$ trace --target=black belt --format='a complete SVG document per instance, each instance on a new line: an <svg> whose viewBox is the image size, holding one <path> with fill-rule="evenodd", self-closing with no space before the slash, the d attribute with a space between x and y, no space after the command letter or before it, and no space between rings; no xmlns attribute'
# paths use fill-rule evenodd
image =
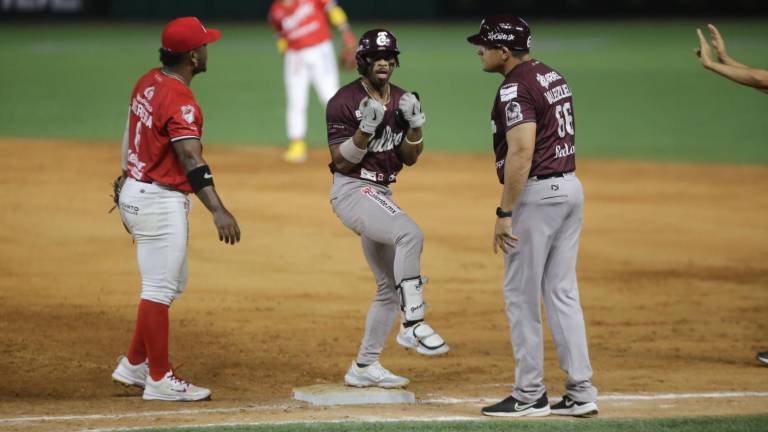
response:
<svg viewBox="0 0 768 432"><path fill-rule="evenodd" d="M186 194L187 194L187 192L181 191L173 187L160 183L154 181L149 179L145 180L141 180L137 179L134 178L135 181L147 184L153 184L162 188L173 191L180 192Z"/></svg>
<svg viewBox="0 0 768 432"><path fill-rule="evenodd" d="M570 173L552 173L550 174L538 175L530 176L529 179L536 180L543 180L553 178L561 178L565 176L565 175Z"/></svg>

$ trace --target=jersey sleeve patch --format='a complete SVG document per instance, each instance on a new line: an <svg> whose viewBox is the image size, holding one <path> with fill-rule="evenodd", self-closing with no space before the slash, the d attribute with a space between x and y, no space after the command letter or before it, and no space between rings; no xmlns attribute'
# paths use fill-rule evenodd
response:
<svg viewBox="0 0 768 432"><path fill-rule="evenodd" d="M180 108L182 117L186 122L190 124L194 124L195 116L195 110L194 106L190 105L185 105Z"/></svg>
<svg viewBox="0 0 768 432"><path fill-rule="evenodd" d="M184 138L200 138L202 127L202 115L198 106L193 103L178 104L170 113L170 118L167 124L167 129L169 138L174 141Z"/></svg>
<svg viewBox="0 0 768 432"><path fill-rule="evenodd" d="M517 93L518 85L516 82L511 84L507 84L501 87L499 93L501 102L506 102L511 100L517 97Z"/></svg>
<svg viewBox="0 0 768 432"><path fill-rule="evenodd" d="M513 101L509 101L505 107L506 121L507 126L512 126L522 121L523 120L523 116L521 107L519 103Z"/></svg>
<svg viewBox="0 0 768 432"><path fill-rule="evenodd" d="M506 131L522 123L536 121L535 96L531 94L530 87L524 82L519 83L513 83L503 86L497 99L497 127ZM501 91L505 92L503 95Z"/></svg>

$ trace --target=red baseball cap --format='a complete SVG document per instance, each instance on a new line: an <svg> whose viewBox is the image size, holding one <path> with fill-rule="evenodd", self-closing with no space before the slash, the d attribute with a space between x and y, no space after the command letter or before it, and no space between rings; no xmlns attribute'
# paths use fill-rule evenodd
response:
<svg viewBox="0 0 768 432"><path fill-rule="evenodd" d="M195 17L182 17L170 21L165 27L162 34L162 48L172 52L187 52L213 42L219 39L221 35L221 31L214 29L206 29L200 21Z"/></svg>

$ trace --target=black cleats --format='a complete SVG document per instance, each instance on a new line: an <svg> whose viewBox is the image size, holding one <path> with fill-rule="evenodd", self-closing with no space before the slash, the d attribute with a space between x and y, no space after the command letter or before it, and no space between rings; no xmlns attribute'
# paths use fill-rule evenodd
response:
<svg viewBox="0 0 768 432"><path fill-rule="evenodd" d="M546 393L540 399L530 403L526 403L518 400L510 396L498 403L481 409L482 415L504 417L521 417L525 416L536 417L542 417L550 414L550 409Z"/></svg>
<svg viewBox="0 0 768 432"><path fill-rule="evenodd" d="M551 413L557 415L583 417L590 417L598 414L598 408L596 402L579 402L572 399L566 394L559 402L551 406Z"/></svg>

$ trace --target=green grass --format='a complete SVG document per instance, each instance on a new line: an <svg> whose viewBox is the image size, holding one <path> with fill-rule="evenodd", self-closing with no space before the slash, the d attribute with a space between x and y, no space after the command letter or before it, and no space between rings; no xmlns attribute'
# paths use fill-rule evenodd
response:
<svg viewBox="0 0 768 432"><path fill-rule="evenodd" d="M685 432L723 432L764 431L768 430L768 415L756 416L683 418L670 419L628 420L576 419L569 421L538 420L534 421L518 420L470 421L432 422L398 422L378 423L374 422L364 423L351 422L339 423L319 423L311 424L297 423L274 425L178 428L130 430L134 432L156 432L173 430L175 432L290 432L366 432L370 431L385 432L428 431L487 432L507 431L534 432L556 431L561 432L662 432L666 431Z"/></svg>
<svg viewBox="0 0 768 432"><path fill-rule="evenodd" d="M753 163L768 163L768 95L737 85L702 69L692 53L697 22L532 22L534 33L534 56L564 73L575 94L578 155L594 157ZM157 50L162 23L130 24L67 23L63 24L4 24L0 29L0 137L52 137L118 141L124 125L129 93L136 79L157 62ZM483 73L474 49L464 38L477 28L474 22L434 24L397 23L389 26L400 39L402 67L392 79L399 86L421 92L427 117L427 145L434 150L465 152L490 152L490 105L502 76ZM209 72L192 82L205 116L205 142L209 144L282 145L284 141L284 97L281 60L275 51L271 31L262 23L211 23L223 30L224 37L209 49ZM746 63L768 68L768 21L724 21L720 26L733 56ZM324 146L326 129L321 108L313 94L308 138L312 146ZM357 31L378 23L354 23ZM341 81L348 82L356 76L345 71Z"/></svg>

